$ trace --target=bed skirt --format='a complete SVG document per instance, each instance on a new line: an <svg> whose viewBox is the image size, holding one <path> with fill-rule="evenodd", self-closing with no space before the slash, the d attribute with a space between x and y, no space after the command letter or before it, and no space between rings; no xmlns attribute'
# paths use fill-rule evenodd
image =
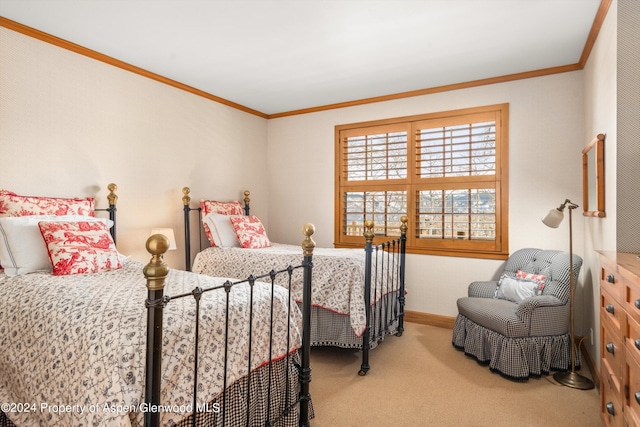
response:
<svg viewBox="0 0 640 427"><path fill-rule="evenodd" d="M363 335L357 336L354 332L348 315L336 313L329 310L313 306L311 312L311 346L327 346L362 349ZM398 323L396 310L398 309L397 298L397 292L391 292L381 299L374 307L371 323L372 333L369 348L373 349L387 336L398 333ZM397 319L392 322L388 319ZM386 322L390 324L385 327Z"/></svg>
<svg viewBox="0 0 640 427"><path fill-rule="evenodd" d="M227 399L225 402L223 394L209 403L208 410L196 413L196 426L219 426L270 425L276 427L299 427L299 405L293 403L298 399L298 371L293 362L295 358L285 358L275 362L271 365L266 365L253 372L251 376L251 382L249 412L251 420L248 424L246 420L247 408L247 376L235 382L227 388ZM0 427L17 427L7 417L5 413L0 411ZM176 425L182 427L191 426L191 415ZM278 418L285 408L293 404L291 409L282 418ZM130 423L134 427L140 427L133 416ZM314 416L312 403L309 408L310 419ZM269 376L271 372L271 385L269 388ZM288 387L283 386L288 382ZM266 422L271 419L271 423Z"/></svg>
<svg viewBox="0 0 640 427"><path fill-rule="evenodd" d="M459 313L454 324L452 343L455 348L462 350L465 354L474 358L480 363L489 365L490 370L498 373L506 378L518 381L525 381L531 377L537 377L548 374L552 371L565 371L570 369L571 351L570 345L571 339L569 333L555 336L529 337L509 338L477 324ZM580 367L579 351L576 351L576 370Z"/></svg>

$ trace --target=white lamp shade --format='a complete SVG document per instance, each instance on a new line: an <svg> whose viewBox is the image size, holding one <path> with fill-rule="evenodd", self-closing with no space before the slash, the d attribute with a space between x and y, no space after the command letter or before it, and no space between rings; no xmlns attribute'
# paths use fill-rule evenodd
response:
<svg viewBox="0 0 640 427"><path fill-rule="evenodd" d="M168 250L176 250L177 248L176 242L173 229L171 228L156 228L152 229L151 235L156 234L161 234L167 237L169 241L169 246Z"/></svg>
<svg viewBox="0 0 640 427"><path fill-rule="evenodd" d="M542 217L542 222L549 227L554 228L558 227L562 221L564 217L564 213L559 209L555 208L555 209L550 210L548 214L543 218Z"/></svg>

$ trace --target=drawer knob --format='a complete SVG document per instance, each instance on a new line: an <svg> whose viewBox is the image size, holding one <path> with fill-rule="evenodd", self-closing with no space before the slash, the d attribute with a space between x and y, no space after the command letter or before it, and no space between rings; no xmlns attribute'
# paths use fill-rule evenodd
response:
<svg viewBox="0 0 640 427"><path fill-rule="evenodd" d="M605 308L606 311L611 314L615 314L615 309L613 305L611 304L607 304Z"/></svg>
<svg viewBox="0 0 640 427"><path fill-rule="evenodd" d="M615 283L615 278L613 274L608 274L605 279L608 283Z"/></svg>
<svg viewBox="0 0 640 427"><path fill-rule="evenodd" d="M634 343L636 347L636 348L640 350L640 338L639 338L635 340Z"/></svg>
<svg viewBox="0 0 640 427"><path fill-rule="evenodd" d="M615 410L613 402L609 402L605 405L607 412L611 415L615 415Z"/></svg>
<svg viewBox="0 0 640 427"><path fill-rule="evenodd" d="M640 392L636 392L634 396L636 401L636 402L640 404Z"/></svg>
<svg viewBox="0 0 640 427"><path fill-rule="evenodd" d="M636 308L640 309L640 299L638 299L634 301L634 304Z"/></svg>
<svg viewBox="0 0 640 427"><path fill-rule="evenodd" d="M607 343L605 347L607 352L612 353L610 354L615 354L615 347L613 343Z"/></svg>

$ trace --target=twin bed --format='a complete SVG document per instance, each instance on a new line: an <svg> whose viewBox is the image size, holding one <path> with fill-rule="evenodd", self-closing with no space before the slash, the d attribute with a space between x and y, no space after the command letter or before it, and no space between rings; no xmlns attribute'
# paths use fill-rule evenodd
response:
<svg viewBox="0 0 640 427"><path fill-rule="evenodd" d="M398 238L374 245L373 221L365 221L363 249L319 248L314 249L314 260L311 317L311 345L361 349L362 353L362 362L359 374L364 376L369 369L369 351L391 334L401 335L403 331L405 292L404 278L407 218L403 217L397 231ZM243 278L265 265L285 265L294 261L299 251L297 246L270 242L259 218L250 214L250 192L245 190L243 202L235 201L201 200L198 207L191 207L190 188L184 187L182 200L184 213L187 269L209 276ZM199 250L191 266L191 211L197 211L209 247L203 248L202 233L198 233ZM299 305L302 301L302 278L297 274L288 288ZM243 234L243 227L248 227L252 231Z"/></svg>
<svg viewBox="0 0 640 427"><path fill-rule="evenodd" d="M295 264L244 280L232 280L169 269L161 258L169 243L163 235L152 235L146 245L153 258L147 265L126 259L115 249L115 186L110 186L110 220L96 218L93 198L61 199L22 196L0 190L0 259L5 270L0 274L0 403L0 426L96 425L107 426L173 425L286 426L308 425L312 412L309 389L311 370L309 363L309 307L300 311L285 288L274 283L282 274L287 281L294 271L302 271L306 288L310 290L313 247L313 225L304 226L305 240ZM34 263L35 251L48 257L49 264ZM37 243L40 235L39 246L25 247L25 242Z"/></svg>
<svg viewBox="0 0 640 427"><path fill-rule="evenodd" d="M390 333L403 333L405 218L400 239L374 246L372 224L367 223L365 251L321 250L316 257L312 224L304 225L302 247L283 248L254 264L228 259L219 262L230 265L242 264L242 274L228 270L221 274L206 270L205 251L198 255L196 266L201 273L169 269L161 258L169 243L163 235L152 235L146 244L152 260L146 265L126 258L115 247L117 186L110 184L108 218L97 218L94 198L65 199L21 196L0 189L0 294L0 416L0 426L98 425L107 426L209 425L214 426L308 426L313 414L309 385L311 380L310 345L357 346L363 350L362 376L368 371L368 350ZM256 225L248 218L240 221L250 235L255 234ZM348 294L353 303L340 305L339 294ZM185 219L191 210L187 190L184 200ZM250 218L248 193L243 211Z"/></svg>

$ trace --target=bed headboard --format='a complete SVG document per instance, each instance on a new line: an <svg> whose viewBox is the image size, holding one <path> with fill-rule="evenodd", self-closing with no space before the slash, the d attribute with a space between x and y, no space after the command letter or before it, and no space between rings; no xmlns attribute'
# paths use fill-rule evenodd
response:
<svg viewBox="0 0 640 427"><path fill-rule="evenodd" d="M190 216L192 211L198 211L198 240L199 250L203 249L202 244L203 240L202 235L203 228L202 223L202 207L200 206L192 208L190 205L191 201L190 192L190 187L183 187L182 190L183 195L182 199L184 216L185 258L185 270L191 271L191 243ZM244 197L243 201L244 203L243 209L246 216L250 215L250 191L246 189L243 193Z"/></svg>

